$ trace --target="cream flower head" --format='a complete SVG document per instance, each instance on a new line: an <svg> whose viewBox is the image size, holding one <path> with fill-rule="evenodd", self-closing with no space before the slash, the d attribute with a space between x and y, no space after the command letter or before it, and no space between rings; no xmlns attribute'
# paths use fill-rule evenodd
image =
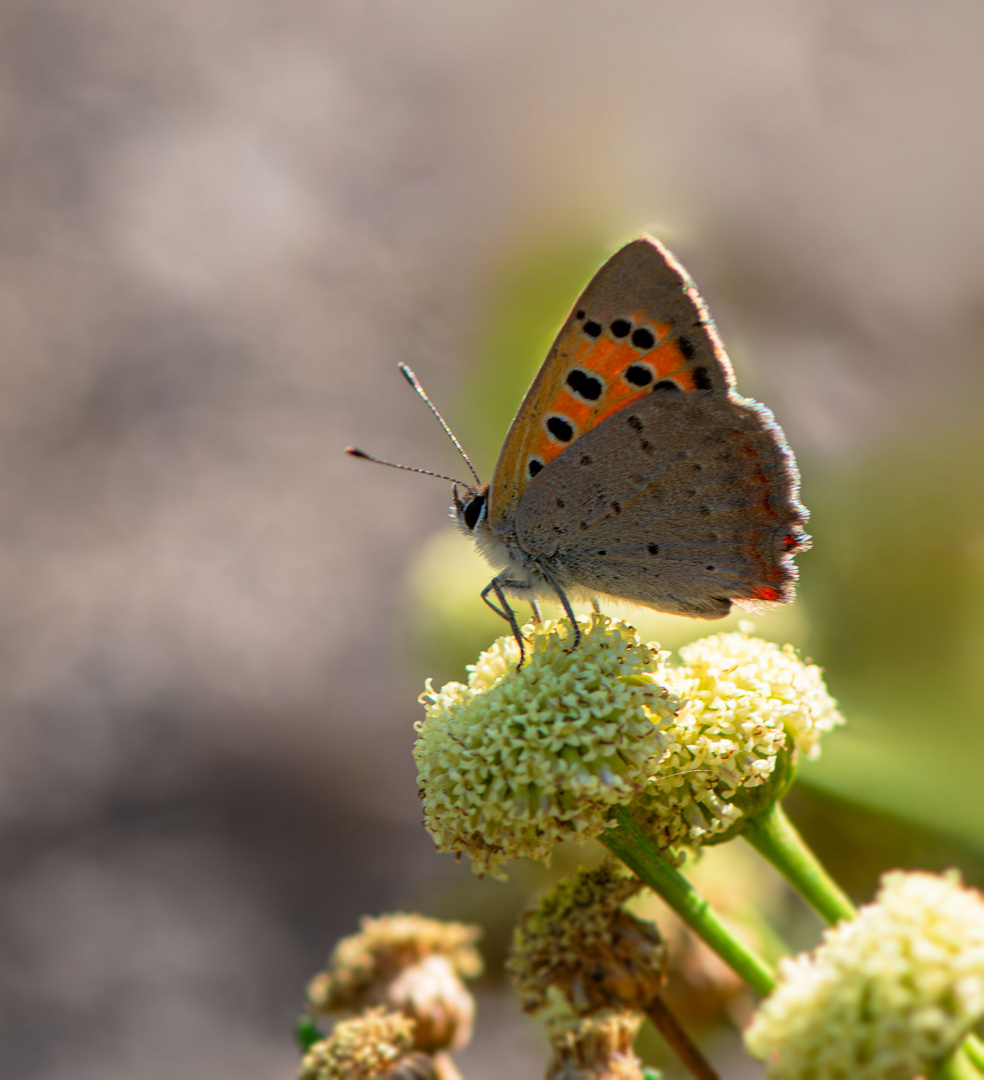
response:
<svg viewBox="0 0 984 1080"><path fill-rule="evenodd" d="M919 872L885 874L876 902L864 907L856 918L826 931L822 944L810 953L781 962L779 986L762 1005L744 1036L752 1055L767 1060L769 1080L906 1080L932 1071L954 1050L970 1027L984 1015L984 900L978 892L962 887L955 871L942 876Z"/></svg>
<svg viewBox="0 0 984 1080"><path fill-rule="evenodd" d="M499 876L506 860L522 856L548 861L552 848L562 841L587 841L608 829L607 813L614 805L627 803L643 790L667 744L662 731L678 704L664 688L664 657L655 646L641 645L633 628L596 613L579 619L580 643L571 650L571 626L566 620L527 625L522 631L527 643L525 664L517 670L520 650L512 637L499 638L470 668L468 684L452 683L421 695L427 717L417 725L418 737L414 752L427 825L439 850L468 853L475 871Z"/></svg>
<svg viewBox="0 0 984 1080"><path fill-rule="evenodd" d="M793 749L813 758L818 755L820 735L844 722L823 682L820 668L800 660L790 645L782 647L739 631L704 638L679 650L684 664L668 671L667 686L683 704L665 731L669 743L649 786L631 809L664 847L693 846L729 838L750 817L779 798L793 778Z"/></svg>

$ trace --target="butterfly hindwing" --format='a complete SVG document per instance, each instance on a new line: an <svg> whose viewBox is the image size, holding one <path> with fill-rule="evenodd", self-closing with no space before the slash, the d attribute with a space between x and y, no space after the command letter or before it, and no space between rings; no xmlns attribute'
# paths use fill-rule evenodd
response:
<svg viewBox="0 0 984 1080"><path fill-rule="evenodd" d="M791 599L796 570L790 555L806 546L803 509L796 500L795 466L779 429L765 407L720 395L681 394L643 397L615 417L582 436L570 454L557 457L521 497L515 520L516 541L525 552L547 561L558 580L595 594L600 593L682 614L713 619L728 613L731 599L765 603Z"/></svg>
<svg viewBox="0 0 984 1080"><path fill-rule="evenodd" d="M519 409L500 452L490 490L489 524L499 529L514 516L520 499L535 476L568 448L611 417L651 394L665 396L729 390L733 384L732 369L701 298L684 270L657 241L645 237L622 248L597 273L577 301Z"/></svg>

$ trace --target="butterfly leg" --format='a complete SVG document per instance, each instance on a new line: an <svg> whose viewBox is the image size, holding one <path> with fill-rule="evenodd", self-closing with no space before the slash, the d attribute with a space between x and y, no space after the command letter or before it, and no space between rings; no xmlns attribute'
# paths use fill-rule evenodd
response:
<svg viewBox="0 0 984 1080"><path fill-rule="evenodd" d="M534 622L539 623L543 621L542 611L541 610L538 602L534 599L529 602L532 609Z"/></svg>
<svg viewBox="0 0 984 1080"><path fill-rule="evenodd" d="M503 590L503 586L516 589L530 588L527 583L506 579L500 580L497 576L481 592L481 598L488 606L509 624L520 651L519 667L522 667L525 657L525 650L523 638L513 609L509 603ZM490 592L494 592L498 605L488 598Z"/></svg>
<svg viewBox="0 0 984 1080"><path fill-rule="evenodd" d="M596 614L600 614L600 606L596 598L592 598L591 603L593 610Z"/></svg>
<svg viewBox="0 0 984 1080"><path fill-rule="evenodd" d="M581 634L576 617L566 594L556 579L542 564L538 562L538 567L557 596L570 622L574 632L574 641L569 652L573 651L580 644Z"/></svg>

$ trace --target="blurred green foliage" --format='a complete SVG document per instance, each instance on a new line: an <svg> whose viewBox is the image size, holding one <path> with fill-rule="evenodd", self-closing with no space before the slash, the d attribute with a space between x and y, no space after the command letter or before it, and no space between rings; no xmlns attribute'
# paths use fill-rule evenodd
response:
<svg viewBox="0 0 984 1080"><path fill-rule="evenodd" d="M485 331L467 382L458 415L463 415L469 450L474 455L482 480L489 480L505 433L528 387L544 359L560 327L587 281L610 254L611 245L603 238L567 236L547 239L522 251L504 252L486 291L488 306Z"/></svg>
<svg viewBox="0 0 984 1080"><path fill-rule="evenodd" d="M932 431L915 422L900 428L896 441L834 466L810 468L805 486L813 516L814 550L802 558L801 596L810 614L809 650L827 668L827 678L850 723L825 745L822 759L804 770L805 778L832 791L957 834L984 856L984 593L984 441L977 421L964 427Z"/></svg>

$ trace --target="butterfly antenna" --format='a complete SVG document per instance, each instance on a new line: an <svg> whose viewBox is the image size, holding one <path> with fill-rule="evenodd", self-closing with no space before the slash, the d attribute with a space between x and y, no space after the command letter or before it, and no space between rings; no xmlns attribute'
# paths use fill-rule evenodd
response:
<svg viewBox="0 0 984 1080"><path fill-rule="evenodd" d="M467 465L473 476L477 485L481 486L481 481L468 456L439 411L429 398L414 373L406 364L399 363L400 370L408 382L419 396L431 410Z"/></svg>
<svg viewBox="0 0 984 1080"><path fill-rule="evenodd" d="M380 459L352 446L347 446L344 451L349 455L364 460L394 468L421 474L433 476L454 483L472 492L472 486L455 478L424 469L391 462Z"/></svg>

